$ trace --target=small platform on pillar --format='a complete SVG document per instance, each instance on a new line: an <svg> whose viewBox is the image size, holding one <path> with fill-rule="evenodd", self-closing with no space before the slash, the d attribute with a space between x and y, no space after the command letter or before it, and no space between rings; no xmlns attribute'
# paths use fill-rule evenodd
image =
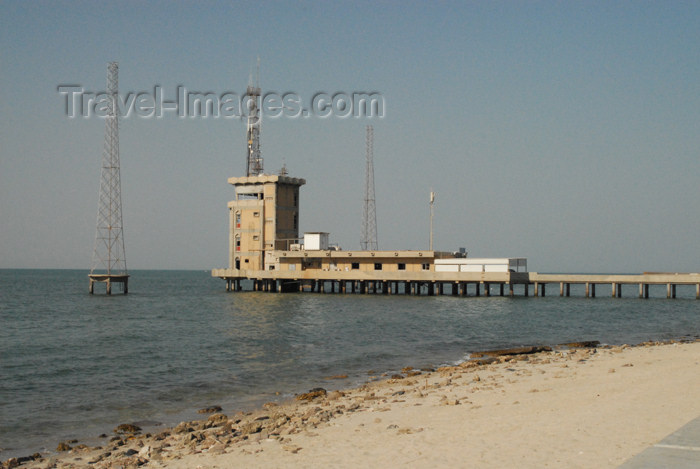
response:
<svg viewBox="0 0 700 469"><path fill-rule="evenodd" d="M122 284L122 290L124 294L128 294L128 282L129 274L89 274L89 293L94 295L94 283L106 283L106 294L111 296L112 290L112 283Z"/></svg>

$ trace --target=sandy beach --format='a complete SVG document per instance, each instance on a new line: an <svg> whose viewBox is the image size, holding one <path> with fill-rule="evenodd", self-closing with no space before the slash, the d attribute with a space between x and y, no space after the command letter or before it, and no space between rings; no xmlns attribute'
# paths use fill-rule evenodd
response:
<svg viewBox="0 0 700 469"><path fill-rule="evenodd" d="M614 468L700 415L700 342L645 345L560 349L531 353L491 357L430 371L403 369L403 373L344 391L315 390L290 402L267 404L255 412L225 414L216 409L207 417L152 434L140 434L136 428L122 427L118 436L105 437L102 447L86 447L78 442L67 442L66 450L35 460L7 460L2 467L63 468L91 467L96 468L136 467L157 468L305 467L533 467Z"/></svg>

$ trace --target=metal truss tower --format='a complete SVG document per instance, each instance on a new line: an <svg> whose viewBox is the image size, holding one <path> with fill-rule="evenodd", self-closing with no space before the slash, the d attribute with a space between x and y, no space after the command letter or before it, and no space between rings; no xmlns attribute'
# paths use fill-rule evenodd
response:
<svg viewBox="0 0 700 469"><path fill-rule="evenodd" d="M123 231L119 151L119 111L117 102L118 86L118 63L111 61L108 65L107 90L109 95L107 116L105 120L105 137L102 162L96 233L90 276L90 293L94 293L94 282L105 282L107 286L107 294L111 294L111 283L117 283L122 285L124 293L128 293L128 277L126 263Z"/></svg>
<svg viewBox="0 0 700 469"><path fill-rule="evenodd" d="M252 83L252 73L250 78L246 93L247 101L247 110L248 114L247 121L247 169L246 173L247 177L256 176L263 173L263 160L260 149L260 132L262 115L259 108L261 92L259 85L259 58L258 60L255 86Z"/></svg>
<svg viewBox="0 0 700 469"><path fill-rule="evenodd" d="M366 164L365 187L365 193L363 209L363 232L361 246L361 250L378 250L378 243L376 214L375 191L373 161L373 126L369 125L366 128Z"/></svg>

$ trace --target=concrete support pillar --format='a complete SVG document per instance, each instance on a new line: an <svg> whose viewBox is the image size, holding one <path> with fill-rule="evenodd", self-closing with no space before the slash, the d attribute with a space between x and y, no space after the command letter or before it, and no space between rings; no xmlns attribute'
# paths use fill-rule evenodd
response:
<svg viewBox="0 0 700 469"><path fill-rule="evenodd" d="M570 283L566 283L566 297L569 297L570 295Z"/></svg>
<svg viewBox="0 0 700 469"><path fill-rule="evenodd" d="M475 296L480 296L480 283L477 283L475 284L476 290Z"/></svg>
<svg viewBox="0 0 700 469"><path fill-rule="evenodd" d="M590 295L590 284L587 282L586 281L585 288L585 296L588 298Z"/></svg>
<svg viewBox="0 0 700 469"><path fill-rule="evenodd" d="M490 285L489 283L485 283L483 284L484 288L484 294L486 297L490 297Z"/></svg>
<svg viewBox="0 0 700 469"><path fill-rule="evenodd" d="M529 283L525 283L524 286L524 296L527 297L529 296Z"/></svg>
<svg viewBox="0 0 700 469"><path fill-rule="evenodd" d="M700 284L697 284L696 287L696 299L700 299Z"/></svg>
<svg viewBox="0 0 700 469"><path fill-rule="evenodd" d="M621 296L621 286L623 285L616 283L612 283L612 297L615 298L615 297L620 298Z"/></svg>
<svg viewBox="0 0 700 469"><path fill-rule="evenodd" d="M107 279L106 284L106 293L107 295L111 295L111 283L110 279Z"/></svg>
<svg viewBox="0 0 700 469"><path fill-rule="evenodd" d="M460 292L461 296L467 296L467 286L468 284L464 282L460 282Z"/></svg>
<svg viewBox="0 0 700 469"><path fill-rule="evenodd" d="M546 285L544 282L541 286L541 296L544 297L545 297L546 293Z"/></svg>
<svg viewBox="0 0 700 469"><path fill-rule="evenodd" d="M284 281L280 280L275 282L277 282L277 291L278 293L282 293L283 291L283 282Z"/></svg>
<svg viewBox="0 0 700 469"><path fill-rule="evenodd" d="M644 297L644 285L645 284L641 283L639 285L639 297L640 299Z"/></svg>
<svg viewBox="0 0 700 469"><path fill-rule="evenodd" d="M503 297L504 295L504 284L502 283L501 282L499 287L500 291L500 296Z"/></svg>
<svg viewBox="0 0 700 469"><path fill-rule="evenodd" d="M564 282L560 282L560 297L563 297L564 295Z"/></svg>
<svg viewBox="0 0 700 469"><path fill-rule="evenodd" d="M382 294L388 294L390 289L389 282L385 281L384 280L381 284Z"/></svg>
<svg viewBox="0 0 700 469"><path fill-rule="evenodd" d="M429 282L428 285L428 294L429 296L433 296L435 293L435 283L433 282Z"/></svg>
<svg viewBox="0 0 700 469"><path fill-rule="evenodd" d="M539 284L538 282L534 282L534 296L537 297L539 296Z"/></svg>
<svg viewBox="0 0 700 469"><path fill-rule="evenodd" d="M667 298L676 298L676 284L667 284Z"/></svg>
<svg viewBox="0 0 700 469"><path fill-rule="evenodd" d="M596 284L594 283L592 284L591 285L591 295L594 299L596 295Z"/></svg>
<svg viewBox="0 0 700 469"><path fill-rule="evenodd" d="M514 297L514 284L511 282L509 282L509 295L510 297Z"/></svg>

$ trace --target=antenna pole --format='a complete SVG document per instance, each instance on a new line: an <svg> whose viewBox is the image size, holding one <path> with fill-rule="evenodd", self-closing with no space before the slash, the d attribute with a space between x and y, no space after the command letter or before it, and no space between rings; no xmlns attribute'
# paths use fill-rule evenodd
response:
<svg viewBox="0 0 700 469"><path fill-rule="evenodd" d="M434 206L435 194L431 189L430 196L430 239L429 237L430 248L429 246L430 251L433 251L433 226L434 210Z"/></svg>
<svg viewBox="0 0 700 469"><path fill-rule="evenodd" d="M246 100L248 116L247 119L247 169L246 174L248 177L263 174L263 160L260 149L260 130L262 117L259 107L261 92L259 85L259 73L260 61L258 57L256 75L256 82L253 86L251 75L250 80L246 93Z"/></svg>
<svg viewBox="0 0 700 469"><path fill-rule="evenodd" d="M374 180L373 157L373 126L369 125L366 128L366 163L365 186L365 193L363 211L363 231L361 245L361 250L378 250L378 243L376 213L375 187Z"/></svg>

